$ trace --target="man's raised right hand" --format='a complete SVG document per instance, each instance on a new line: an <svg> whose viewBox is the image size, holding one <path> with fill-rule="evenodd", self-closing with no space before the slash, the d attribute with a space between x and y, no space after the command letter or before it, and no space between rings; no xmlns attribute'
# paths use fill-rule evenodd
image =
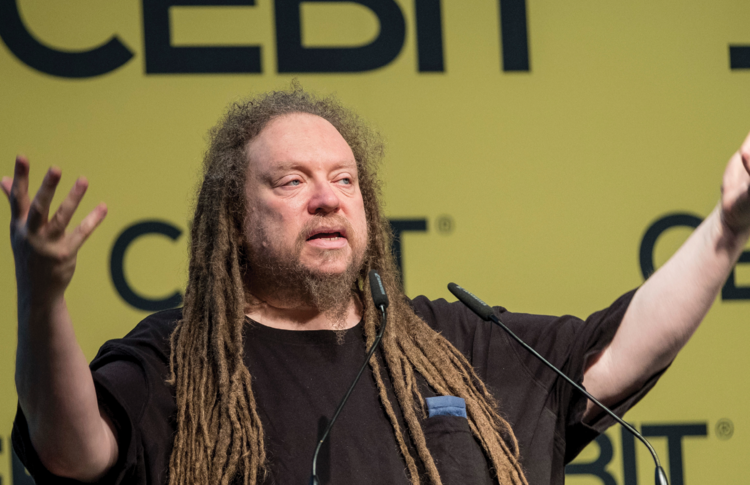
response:
<svg viewBox="0 0 750 485"><path fill-rule="evenodd" d="M53 216L49 218L50 205L61 176L60 169L49 168L33 201L29 200L28 189L29 161L20 155L16 160L13 180L5 176L0 184L11 204L11 242L15 260L20 305L48 305L62 297L74 273L77 253L83 243L104 218L107 211L106 205L100 204L93 210L71 232L65 232L88 186L86 178L79 178Z"/></svg>
<svg viewBox="0 0 750 485"><path fill-rule="evenodd" d="M15 260L18 295L18 341L15 378L20 407L25 416L31 441L42 463L53 474L89 482L101 479L116 461L119 453L115 428L108 417L99 407L93 379L87 360L77 341L65 300L64 293L73 276L78 250L106 215L106 205L100 204L69 232L67 228L88 186L85 178L79 178L56 212L49 218L50 206L61 175L59 168L50 168L33 200L28 197L29 162L21 156L16 158L14 179L4 177L0 183L11 204L11 242Z"/></svg>

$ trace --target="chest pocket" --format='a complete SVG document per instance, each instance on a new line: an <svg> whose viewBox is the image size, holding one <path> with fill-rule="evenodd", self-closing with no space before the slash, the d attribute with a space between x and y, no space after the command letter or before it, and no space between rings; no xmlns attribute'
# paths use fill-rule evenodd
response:
<svg viewBox="0 0 750 485"><path fill-rule="evenodd" d="M464 400L453 396L441 396L426 399L430 417L424 421L423 428L427 446L434 460L444 485L474 484L481 485L494 483L489 474L489 465L481 447L472 434L466 417Z"/></svg>

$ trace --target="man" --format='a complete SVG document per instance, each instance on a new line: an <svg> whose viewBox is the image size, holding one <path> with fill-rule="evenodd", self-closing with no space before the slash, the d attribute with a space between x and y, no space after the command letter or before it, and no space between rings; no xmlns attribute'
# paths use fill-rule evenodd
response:
<svg viewBox="0 0 750 485"><path fill-rule="evenodd" d="M14 429L14 446L39 483L58 482L62 476L82 482L123 483L300 483L307 480L316 437L343 394L380 323L363 278L371 268L379 270L392 303L382 347L340 418L319 466L324 483L445 483L558 484L564 481L563 465L608 424L596 409L492 327L480 321L461 305L403 296L389 250L390 234L379 204L375 166L383 151L378 141L355 116L330 99L317 99L297 88L289 92L275 92L232 107L213 132L192 227L190 269L184 308L147 317L126 338L106 343L89 369L73 334L63 295L75 268L75 254L107 212L99 205L72 232L64 232L88 184L80 178L52 218L47 213L61 172L51 168L32 202L27 195L29 162L18 157L14 177L1 183L12 204L11 232L17 271L19 334L16 378L20 409ZM504 320L598 397L622 413L643 395L697 328L750 235L750 136L725 169L721 203L676 254L639 289L585 321L502 312ZM441 395L462 397L465 409L452 416L442 415L429 398Z"/></svg>

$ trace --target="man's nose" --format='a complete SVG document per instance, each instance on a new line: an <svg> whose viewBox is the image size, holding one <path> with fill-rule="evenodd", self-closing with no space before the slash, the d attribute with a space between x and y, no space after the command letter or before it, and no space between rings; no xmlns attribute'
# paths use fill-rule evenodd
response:
<svg viewBox="0 0 750 485"><path fill-rule="evenodd" d="M323 182L314 183L313 192L308 205L308 210L311 214L330 213L338 210L340 203L339 197L327 181Z"/></svg>

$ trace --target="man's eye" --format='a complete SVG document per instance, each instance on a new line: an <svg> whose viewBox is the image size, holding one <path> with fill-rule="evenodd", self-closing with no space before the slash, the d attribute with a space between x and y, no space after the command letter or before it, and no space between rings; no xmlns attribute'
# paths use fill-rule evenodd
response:
<svg viewBox="0 0 750 485"><path fill-rule="evenodd" d="M343 178L338 181L341 183L347 185L351 185L352 182L350 178Z"/></svg>
<svg viewBox="0 0 750 485"><path fill-rule="evenodd" d="M285 185L290 186L299 186L301 182L300 181L300 180L295 179L286 183Z"/></svg>

